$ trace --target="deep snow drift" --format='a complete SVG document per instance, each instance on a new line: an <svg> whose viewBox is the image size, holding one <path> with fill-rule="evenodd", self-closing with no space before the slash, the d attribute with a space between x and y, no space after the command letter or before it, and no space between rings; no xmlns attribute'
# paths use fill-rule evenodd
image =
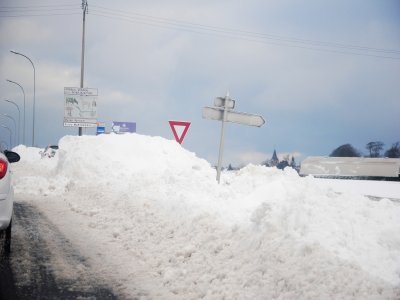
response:
<svg viewBox="0 0 400 300"><path fill-rule="evenodd" d="M13 165L15 189L17 201L29 201L40 208L80 250L106 279L111 282L116 292L127 298L141 297L147 299L400 299L400 204L386 199L374 201L357 193L337 190L311 177L301 178L289 167L283 171L272 168L250 165L237 172L223 172L221 186L216 183L214 170L207 161L198 158L173 141L135 134L73 137L68 135L60 140L58 152L54 158L40 158L39 149L20 146L14 149L21 155L21 161ZM391 189L400 191L400 183L392 181Z"/></svg>

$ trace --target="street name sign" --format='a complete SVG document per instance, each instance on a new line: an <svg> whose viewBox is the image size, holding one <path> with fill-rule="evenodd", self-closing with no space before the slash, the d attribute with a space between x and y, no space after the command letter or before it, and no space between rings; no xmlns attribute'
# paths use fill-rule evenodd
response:
<svg viewBox="0 0 400 300"><path fill-rule="evenodd" d="M224 121L231 122L246 125L260 127L266 123L262 116L247 113L231 111L227 110L226 113L226 120ZM202 114L203 118L207 119L223 121L224 110L220 108L210 107L204 107Z"/></svg>
<svg viewBox="0 0 400 300"><path fill-rule="evenodd" d="M235 100L233 100L227 95L224 97L219 97L215 98L214 103L215 107L204 107L202 111L202 117L206 119L216 120L221 121L222 125L221 128L221 132L219 152L217 171L217 180L219 184L220 182L221 168L222 162L224 143L224 132L225 122L231 122L246 125L260 127L266 123L262 116L248 113L238 112L232 111L235 106Z"/></svg>
<svg viewBox="0 0 400 300"><path fill-rule="evenodd" d="M214 101L214 105L217 107L225 107L229 109L233 109L235 105L235 100L228 98L226 100L226 97L216 97ZM227 101L226 105L225 106L225 101Z"/></svg>

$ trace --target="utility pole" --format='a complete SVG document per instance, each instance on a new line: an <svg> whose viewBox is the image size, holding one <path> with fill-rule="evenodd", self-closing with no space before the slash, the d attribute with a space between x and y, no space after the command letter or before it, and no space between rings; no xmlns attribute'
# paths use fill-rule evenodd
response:
<svg viewBox="0 0 400 300"><path fill-rule="evenodd" d="M81 61L81 71L80 88L83 88L84 82L84 62L85 42L85 22L88 6L87 0L82 0L83 20L82 38L82 42ZM79 136L83 135L82 134L82 127L79 127Z"/></svg>

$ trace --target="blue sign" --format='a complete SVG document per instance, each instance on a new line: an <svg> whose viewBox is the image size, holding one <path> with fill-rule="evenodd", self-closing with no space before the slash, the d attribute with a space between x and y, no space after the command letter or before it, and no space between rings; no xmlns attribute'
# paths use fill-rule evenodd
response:
<svg viewBox="0 0 400 300"><path fill-rule="evenodd" d="M112 124L112 132L117 133L135 133L136 131L136 123L134 122L119 122L113 121Z"/></svg>
<svg viewBox="0 0 400 300"><path fill-rule="evenodd" d="M97 126L96 134L99 135L100 134L104 134L105 132L105 127L103 126Z"/></svg>

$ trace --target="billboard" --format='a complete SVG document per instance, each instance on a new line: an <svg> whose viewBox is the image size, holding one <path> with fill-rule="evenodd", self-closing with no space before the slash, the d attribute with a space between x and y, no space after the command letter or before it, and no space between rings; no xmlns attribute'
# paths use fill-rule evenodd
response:
<svg viewBox="0 0 400 300"><path fill-rule="evenodd" d="M64 126L87 127L97 127L97 104L98 90L95 88L86 88L68 87L64 87Z"/></svg>
<svg viewBox="0 0 400 300"><path fill-rule="evenodd" d="M112 124L112 132L117 133L135 133L136 131L136 123L134 122L121 122L113 121Z"/></svg>

